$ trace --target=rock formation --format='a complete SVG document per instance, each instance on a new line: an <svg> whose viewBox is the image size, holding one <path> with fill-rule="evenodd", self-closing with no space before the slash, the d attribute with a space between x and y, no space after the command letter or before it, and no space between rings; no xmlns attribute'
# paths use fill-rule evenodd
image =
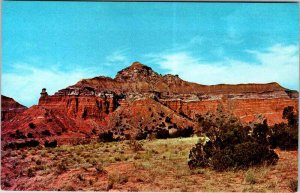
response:
<svg viewBox="0 0 300 193"><path fill-rule="evenodd" d="M3 95L1 95L1 121L7 121L11 119L18 114L21 113L27 109L28 108L20 104L13 99Z"/></svg>
<svg viewBox="0 0 300 193"><path fill-rule="evenodd" d="M58 91L52 96L47 94L46 89L42 90L38 105L32 107L23 113L17 116L7 123L3 123L2 137L7 141L12 141L16 130L20 130L26 135L30 131L33 136L41 141L58 139L60 143L66 143L76 138L92 138L104 131L113 131L115 135L122 139L129 135L133 137L145 130L166 129L172 131L186 127L192 127L198 130L195 117L216 109L220 105L240 118L243 122L250 122L259 116L265 117L271 125L282 121L282 112L285 106L293 106L298 110L298 92L284 88L277 83L259 84L241 84L233 85L223 84L208 86L184 81L177 75L160 75L147 66L135 61L132 65L118 72L114 79L101 76L90 79L82 79L74 85ZM34 129L30 128L29 124L35 124ZM44 135L46 129L50 135Z"/></svg>

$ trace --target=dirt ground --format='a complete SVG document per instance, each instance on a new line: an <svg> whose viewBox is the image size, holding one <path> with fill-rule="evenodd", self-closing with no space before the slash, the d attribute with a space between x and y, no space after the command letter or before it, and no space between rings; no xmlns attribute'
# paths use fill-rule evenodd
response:
<svg viewBox="0 0 300 193"><path fill-rule="evenodd" d="M55 148L37 148L18 150L6 150L1 152L1 188L4 190L39 190L88 191L157 191L204 192L290 192L296 187L298 166L297 165L298 151L287 151L275 150L279 157L278 165L254 167L246 170L218 172L208 169L189 170L187 163L190 149L197 143L197 137L189 138L167 139L138 141L139 145L128 141L105 143L95 143L86 145L68 146L63 146Z"/></svg>

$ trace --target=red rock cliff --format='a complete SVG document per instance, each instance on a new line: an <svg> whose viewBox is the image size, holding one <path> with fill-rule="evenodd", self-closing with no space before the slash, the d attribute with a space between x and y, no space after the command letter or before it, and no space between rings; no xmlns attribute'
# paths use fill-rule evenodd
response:
<svg viewBox="0 0 300 193"><path fill-rule="evenodd" d="M120 71L114 79L102 76L89 79L83 79L74 85L58 91L54 96L41 97L39 104L48 107L65 108L69 116L87 118L85 117L102 119L106 117L108 113L112 112L119 106L127 105L126 101L139 99L145 97L154 99L178 113L182 113L193 119L196 114L202 114L206 112L215 110L218 104L223 104L225 108L231 111L245 121L251 121L256 115L262 115L266 117L271 125L282 121L281 114L284 107L289 106L294 106L297 110L298 106L298 92L284 88L277 83L257 84L242 84L232 85L222 84L209 86L192 83L182 80L178 76L168 75L162 76L155 72L149 67L135 61L132 65Z"/></svg>
<svg viewBox="0 0 300 193"><path fill-rule="evenodd" d="M208 86L185 81L176 75L160 75L147 66L136 62L122 70L113 78L100 76L90 79L83 79L73 85L59 91L51 96L47 94L46 89L42 90L38 105L16 116L9 122L2 125L4 141L10 141L15 140L10 136L15 136L15 131L20 130L26 134L30 134L42 142L48 139L59 139L62 144L71 139L96 137L101 132L108 130L113 131L114 135L122 137L126 135L136 135L139 131L159 128L172 129L179 129L185 127L198 127L194 119L197 115L204 114L208 111L215 111L219 105L238 116L242 121L247 122L253 121L258 116L264 116L271 125L282 121L282 112L285 106L294 106L298 111L298 92L284 88L277 83L257 84L246 84L228 85L224 84ZM170 118L171 123L166 123L166 117ZM50 135L45 136L45 130L49 131ZM35 125L34 131L28 125Z"/></svg>
<svg viewBox="0 0 300 193"><path fill-rule="evenodd" d="M18 114L21 113L27 109L28 108L20 104L13 99L3 95L1 95L1 121L5 121L9 120Z"/></svg>

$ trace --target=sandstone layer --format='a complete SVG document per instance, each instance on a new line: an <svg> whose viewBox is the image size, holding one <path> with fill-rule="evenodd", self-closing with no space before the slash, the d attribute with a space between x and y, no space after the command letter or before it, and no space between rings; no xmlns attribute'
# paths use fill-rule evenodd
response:
<svg viewBox="0 0 300 193"><path fill-rule="evenodd" d="M200 129L194 118L198 115L202 115L209 111L215 111L220 104L224 109L236 115L244 122L253 122L257 116L266 118L271 125L282 121L282 111L287 106L292 106L298 111L298 92L284 88L277 83L259 84L244 84L232 85L224 84L208 86L184 81L177 75L161 75L139 62L135 62L130 66L118 72L115 78L101 76L90 79L82 79L74 85L58 91L52 97L43 89L38 105L31 108L7 122L2 123L3 129L2 136L6 142L15 140L12 136L17 130L22 131L27 136L30 130L32 135L40 141L57 139L62 144L77 138L87 139L96 137L100 133L104 131L111 131L121 139L129 135L133 137L143 130L154 130L158 128L170 130L181 129L191 127L195 130ZM30 128L29 124L34 124L34 129Z"/></svg>
<svg viewBox="0 0 300 193"><path fill-rule="evenodd" d="M13 99L9 97L2 95L1 96L1 121L6 121L11 119L18 114L21 113L27 109L27 107L23 105L20 104Z"/></svg>

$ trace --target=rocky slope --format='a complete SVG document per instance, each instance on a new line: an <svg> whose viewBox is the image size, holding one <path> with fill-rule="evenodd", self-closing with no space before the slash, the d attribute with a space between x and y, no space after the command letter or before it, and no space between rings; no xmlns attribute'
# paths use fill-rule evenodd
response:
<svg viewBox="0 0 300 193"><path fill-rule="evenodd" d="M209 111L214 111L220 105L246 122L250 122L260 115L268 119L269 124L282 122L282 109L287 106L293 106L298 110L298 92L283 88L278 83L260 84L248 84L228 85L224 84L209 86L188 82L181 79L176 75L160 75L141 63L136 62L119 72L114 79L101 76L90 79L84 79L71 86L61 90L50 96L43 90L37 106L32 107L23 113L2 124L3 128L2 136L6 142L16 140L16 134L17 130L26 136L31 133L32 138L37 139L42 143L46 140L50 141L56 139L62 144L71 142L78 138L83 139L93 138L104 131L112 131L115 138L124 139L129 136L134 137L146 131L150 133L159 129L167 130L170 134L187 128L200 129L194 119L197 115L201 115Z"/></svg>
<svg viewBox="0 0 300 193"><path fill-rule="evenodd" d="M5 121L9 120L18 114L21 113L27 109L28 108L20 104L13 99L3 95L1 95L1 121Z"/></svg>
<svg viewBox="0 0 300 193"><path fill-rule="evenodd" d="M90 79L83 79L74 85L59 91L54 95L98 95L102 93L107 92L118 94L141 93L146 94L150 93L159 94L159 98L173 98L194 99L204 100L213 99L219 99L224 96L231 98L285 98L298 97L298 93L281 87L278 83L258 84L239 84L235 85L223 84L209 86L188 82L183 80L177 75L160 75L155 72L149 67L137 62L135 62L130 66L120 71L114 79L101 76Z"/></svg>

